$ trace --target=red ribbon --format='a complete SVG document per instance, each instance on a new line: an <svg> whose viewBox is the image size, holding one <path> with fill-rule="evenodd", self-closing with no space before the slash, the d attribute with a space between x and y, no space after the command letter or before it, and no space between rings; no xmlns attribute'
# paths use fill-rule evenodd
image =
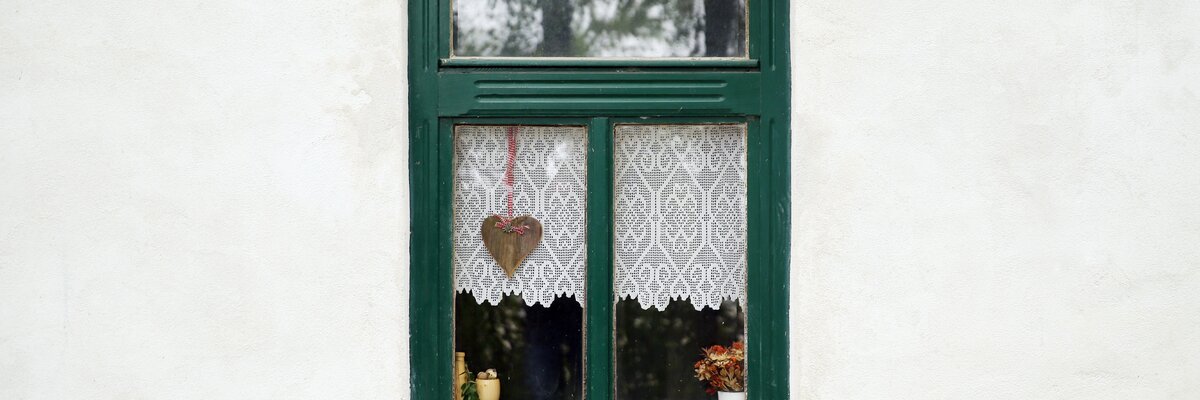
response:
<svg viewBox="0 0 1200 400"><path fill-rule="evenodd" d="M505 176L505 181L507 205L507 211L509 219L513 218L514 202L514 172L517 147L516 137L518 128L515 126L509 126L507 129L507 158Z"/></svg>
<svg viewBox="0 0 1200 400"><path fill-rule="evenodd" d="M500 216L500 220L495 225L496 228L500 228L506 232L515 232L519 235L524 235L526 229L530 229L528 225L514 225L512 222L513 218Z"/></svg>
<svg viewBox="0 0 1200 400"><path fill-rule="evenodd" d="M504 178L504 182L506 190L507 217L499 216L500 220L494 225L508 233L516 232L519 235L524 235L526 230L530 228L526 225L515 225L512 223L514 210L514 178L515 160L517 148L517 143L516 138L518 127L510 125L507 129L507 151L506 168Z"/></svg>

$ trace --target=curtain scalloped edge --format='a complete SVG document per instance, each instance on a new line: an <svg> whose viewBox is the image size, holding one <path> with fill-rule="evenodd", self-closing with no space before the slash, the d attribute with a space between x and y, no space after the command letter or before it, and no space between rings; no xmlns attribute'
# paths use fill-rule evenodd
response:
<svg viewBox="0 0 1200 400"><path fill-rule="evenodd" d="M530 307L537 305L548 308L551 304L543 304L542 299L534 299L532 302L524 296L524 291L514 289L506 292L502 291L499 293L499 297L516 296L520 296L523 303ZM475 300L477 304L487 304L493 306L497 306L498 302L495 303L487 297L477 295L473 290L466 288L460 287L456 289L456 293L463 293L471 295ZM573 300L578 304L583 305L577 293L570 293L563 291L562 293L553 293L549 303L553 303L561 298L569 298Z"/></svg>

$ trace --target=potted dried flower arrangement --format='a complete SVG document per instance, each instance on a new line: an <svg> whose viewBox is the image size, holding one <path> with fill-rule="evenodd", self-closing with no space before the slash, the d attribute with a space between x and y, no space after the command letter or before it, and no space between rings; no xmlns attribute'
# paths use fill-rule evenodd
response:
<svg viewBox="0 0 1200 400"><path fill-rule="evenodd" d="M746 400L744 367L745 355L744 343L736 340L729 348L717 345L702 349L705 356L694 364L696 379L709 383L706 391L710 394L717 393L719 400Z"/></svg>

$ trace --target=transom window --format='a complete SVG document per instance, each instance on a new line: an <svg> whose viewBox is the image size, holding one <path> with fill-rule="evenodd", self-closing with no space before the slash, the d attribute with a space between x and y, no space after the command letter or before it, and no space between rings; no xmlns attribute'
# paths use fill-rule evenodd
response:
<svg viewBox="0 0 1200 400"><path fill-rule="evenodd" d="M452 53L454 57L619 57L633 58L712 57L747 58L748 17L745 0L452 0Z"/></svg>

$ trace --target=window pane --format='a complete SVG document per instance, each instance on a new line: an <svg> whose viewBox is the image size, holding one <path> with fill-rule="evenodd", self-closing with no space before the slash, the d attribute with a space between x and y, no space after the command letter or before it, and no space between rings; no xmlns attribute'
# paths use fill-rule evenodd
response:
<svg viewBox="0 0 1200 400"><path fill-rule="evenodd" d="M624 400L656 399L671 400L697 400L710 398L706 393L707 385L695 378L693 366L701 356L701 348L717 345L730 346L732 342L744 340L745 316L738 302L726 301L716 310L706 307L698 311L685 300L674 300L661 311L655 308L643 309L635 299L625 299L616 304L615 370L617 375L616 398Z"/></svg>
<svg viewBox="0 0 1200 400"><path fill-rule="evenodd" d="M579 126L505 126L459 125L454 130L453 262L455 285L455 351L464 353L467 365L474 373L494 368L499 374L502 399L579 399L582 392L582 312L585 265L586 129ZM500 260L514 260L515 269L504 269ZM511 227L500 222L510 218Z"/></svg>
<svg viewBox="0 0 1200 400"><path fill-rule="evenodd" d="M746 125L738 124L680 125L617 125L615 132L615 289L617 293L615 350L617 391L625 399L651 398L672 399L702 399L705 385L693 377L695 363L701 358L701 349L715 345L729 347L744 338L745 261Z"/></svg>
<svg viewBox="0 0 1200 400"><path fill-rule="evenodd" d="M747 37L746 0L453 0L453 44L455 56L470 57L745 57Z"/></svg>
<svg viewBox="0 0 1200 400"><path fill-rule="evenodd" d="M493 368L498 371L501 389L501 399L561 400L582 398L582 309L579 303L569 298L559 298L548 307L539 304L529 307L520 296L505 296L498 305L480 304L468 293L456 294L455 337L455 350L465 354L467 366L473 373Z"/></svg>

